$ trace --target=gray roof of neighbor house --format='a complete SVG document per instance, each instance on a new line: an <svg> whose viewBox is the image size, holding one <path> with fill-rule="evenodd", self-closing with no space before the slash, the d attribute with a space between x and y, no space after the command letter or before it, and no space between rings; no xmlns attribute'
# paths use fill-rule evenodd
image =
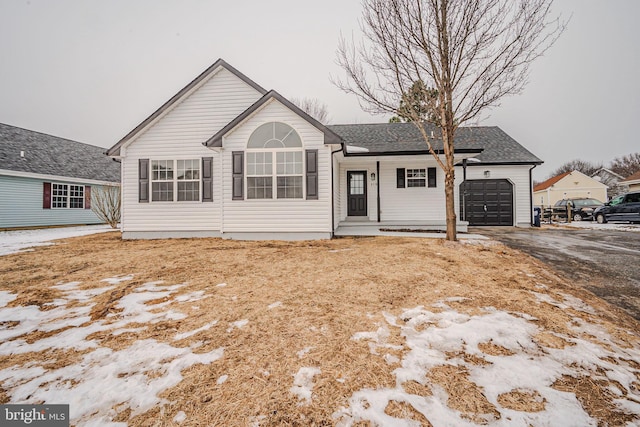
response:
<svg viewBox="0 0 640 427"><path fill-rule="evenodd" d="M0 169L22 172L110 182L120 182L120 164L107 156L103 148L70 140L5 124L0 123ZM21 158L21 151L25 153Z"/></svg>
<svg viewBox="0 0 640 427"><path fill-rule="evenodd" d="M368 153L358 153L348 154L358 156L413 154L428 153L425 143L419 130L411 123L380 123L372 124L331 125L327 128L329 128L341 137L346 145L368 149ZM498 127L492 126L488 127L461 127L456 131L455 140L455 151L462 153L480 153L473 156L482 162L477 164L542 164L541 160L526 149ZM428 136L433 131L434 137L432 141L433 146L436 151L442 151L443 145L440 130L434 126L426 125Z"/></svg>

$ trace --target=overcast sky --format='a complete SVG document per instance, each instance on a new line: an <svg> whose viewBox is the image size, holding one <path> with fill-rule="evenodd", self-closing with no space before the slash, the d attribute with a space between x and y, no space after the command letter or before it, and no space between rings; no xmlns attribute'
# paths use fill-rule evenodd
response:
<svg viewBox="0 0 640 427"><path fill-rule="evenodd" d="M329 80L330 75L340 75L335 53L340 34L358 33L361 6L358 0L181 1L141 0L0 0L0 122L109 148L218 58L223 58L266 89L275 89L286 97L316 97L327 105L332 124L383 122L389 117L364 114L353 96L342 93ZM546 162L534 171L534 179L544 179L555 168L574 158L607 163L614 157L640 151L637 125L640 121L640 0L555 0L555 10L571 20L567 30L553 48L533 65L528 86L522 95L505 99L480 125L497 125Z"/></svg>

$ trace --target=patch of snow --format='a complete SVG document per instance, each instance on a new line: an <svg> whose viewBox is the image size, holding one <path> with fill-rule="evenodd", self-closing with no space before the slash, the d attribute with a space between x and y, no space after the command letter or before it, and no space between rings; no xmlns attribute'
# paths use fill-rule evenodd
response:
<svg viewBox="0 0 640 427"><path fill-rule="evenodd" d="M8 291L2 291L4 290L0 291L0 308L5 306L10 302L16 299L17 295L12 293Z"/></svg>
<svg viewBox="0 0 640 427"><path fill-rule="evenodd" d="M127 328L127 324L152 322L167 318L180 319L187 316L174 310L166 310L164 303L146 305L145 302L165 299L169 302L176 302L170 298L183 285L159 286L161 282L152 282L141 286L119 300L116 306L123 309L123 313L114 316L112 321L102 320L92 321L88 315L94 305L92 298L111 287L85 290L77 289L79 284L65 283L54 285L56 289L64 292L74 300L74 306L66 308L66 300L59 300L54 309L42 310L38 306L5 307L16 295L0 290L0 322L10 322L11 326L0 330L0 356L57 349L89 350L78 363L55 369L44 369L45 362L29 362L22 366L16 365L0 370L0 381L7 392L9 403L33 403L62 401L71 405L71 422L75 425L120 426L124 423L114 423L113 419L117 414L113 407L129 407L134 415L145 412L154 407L166 404L166 400L159 397L163 391L178 384L182 379L181 371L196 364L209 364L221 358L225 349L219 348L207 353L198 354L191 352L197 345L181 349L152 339L139 340L127 348L116 351L100 345L99 338L88 340L89 335L106 331L116 335L127 332L138 332L147 328ZM35 331L56 331L63 328L59 333L29 343L20 337Z"/></svg>
<svg viewBox="0 0 640 427"><path fill-rule="evenodd" d="M278 301L273 303L269 305L268 304L268 309L270 310L274 308L280 307L282 306L282 302L280 301Z"/></svg>
<svg viewBox="0 0 640 427"><path fill-rule="evenodd" d="M190 337L197 334L198 333L209 329L213 326L217 324L218 322L217 320L214 320L214 321L206 324L201 327L194 330L188 332L180 333L176 334L173 339L175 340L179 340Z"/></svg>
<svg viewBox="0 0 640 427"><path fill-rule="evenodd" d="M265 419L268 418L264 415L259 415L257 416L253 416L249 418L249 427L259 427L261 422Z"/></svg>
<svg viewBox="0 0 640 427"><path fill-rule="evenodd" d="M407 393L401 386L405 381L417 381L423 385L431 368L453 364L469 372L469 380L475 383L500 414L496 420L491 415L486 420L488 426L528 425L596 426L597 422L586 413L573 393L558 391L550 386L564 375L616 382L622 389L615 395L622 396L615 402L621 410L640 416L639 394L634 385L638 371L628 361L640 359L640 349L618 345L602 326L576 320L573 329L588 335L591 339L579 339L557 334L572 345L559 349L542 347L533 340L539 329L535 324L526 319L493 308L485 310L486 314L471 316L449 309L439 313L434 313L418 307L404 312L399 316L406 324L398 326L410 351L403 356L400 367L394 370L397 386L393 388L363 389L356 392L349 398L349 406L333 413L337 424L347 426L359 421L367 421L379 425L416 425L416 420L395 418L384 412L390 401L406 402L423 415L435 426L442 425L471 426L475 424L447 406L448 393L436 384L431 386L432 396L423 397ZM535 390L545 402L544 410L535 413L521 412L502 407L498 401L498 396L516 390ZM511 354L495 355L483 353L477 345L489 342L509 350ZM451 354L467 354L486 360L488 364L475 364L458 355L452 358ZM381 336L379 331L358 333L358 337L375 339ZM428 324L426 329L416 326Z"/></svg>
<svg viewBox="0 0 640 427"><path fill-rule="evenodd" d="M74 424L83 424L89 421L95 425L108 425L112 422L110 412L114 405L126 404L132 411L132 417L159 405L168 403L157 396L163 391L178 384L182 379L181 371L196 364L209 364L223 356L222 347L205 354L194 354L189 349L177 348L149 339L135 342L131 347L117 351L102 347L85 355L80 363L49 371L39 376L25 381L20 373L3 383L11 388L11 400L26 403L62 401L70 404L70 417Z"/></svg>
<svg viewBox="0 0 640 427"><path fill-rule="evenodd" d="M229 327L227 330L228 333L232 331L232 330L236 328L239 329L245 326L250 321L247 319L242 319L242 320L231 322Z"/></svg>
<svg viewBox="0 0 640 427"><path fill-rule="evenodd" d="M124 281L132 280L134 277L133 273L128 275L125 275L117 276L109 278L102 279L101 281L114 285L118 284Z"/></svg>
<svg viewBox="0 0 640 427"><path fill-rule="evenodd" d="M298 358L301 359L314 347L308 346L310 347L306 347L299 351L297 353Z"/></svg>
<svg viewBox="0 0 640 427"><path fill-rule="evenodd" d="M221 284L217 284L216 287L226 287L227 285L227 283L219 283Z"/></svg>
<svg viewBox="0 0 640 427"><path fill-rule="evenodd" d="M623 223L612 223L600 224L595 221L573 221L570 223L566 223L558 224L559 226L566 227L581 229L591 229L613 231L623 231L640 232L640 225L635 224Z"/></svg>
<svg viewBox="0 0 640 427"><path fill-rule="evenodd" d="M293 385L290 389L291 393L297 396L299 400L304 401L303 404L307 404L311 402L312 390L314 385L313 381L313 377L320 374L321 372L320 368L308 367L301 367L295 375Z"/></svg>
<svg viewBox="0 0 640 427"><path fill-rule="evenodd" d="M66 227L41 229L8 231L0 232L0 256L26 251L29 248L40 246L54 245L53 240L82 236L99 233L114 231L109 225L96 225L94 226Z"/></svg>
<svg viewBox="0 0 640 427"><path fill-rule="evenodd" d="M352 251L354 249L350 248L345 248L343 249L338 249L328 250L328 252L333 253L348 251Z"/></svg>
<svg viewBox="0 0 640 427"><path fill-rule="evenodd" d="M180 424L185 421L187 417L185 412L181 411L179 411L173 419L173 421L179 424Z"/></svg>
<svg viewBox="0 0 640 427"><path fill-rule="evenodd" d="M219 377L216 382L219 386L220 385L227 381L228 377L228 375L223 375Z"/></svg>
<svg viewBox="0 0 640 427"><path fill-rule="evenodd" d="M180 295L175 298L175 301L180 302L193 302L198 301L204 299L208 297L209 296L205 295L205 291L196 291L189 293Z"/></svg>
<svg viewBox="0 0 640 427"><path fill-rule="evenodd" d="M64 283L60 282L59 284L57 284L50 287L52 288L64 291L73 290L77 289L77 288L82 282L75 281L73 282Z"/></svg>

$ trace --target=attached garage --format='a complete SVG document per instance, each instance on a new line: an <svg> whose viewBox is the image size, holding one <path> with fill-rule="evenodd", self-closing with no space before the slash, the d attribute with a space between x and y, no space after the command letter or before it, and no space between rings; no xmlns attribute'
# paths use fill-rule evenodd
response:
<svg viewBox="0 0 640 427"><path fill-rule="evenodd" d="M461 206L460 218L469 222L470 226L514 226L514 208L513 185L508 179L487 179L485 180L468 180L462 183L460 187L460 208Z"/></svg>

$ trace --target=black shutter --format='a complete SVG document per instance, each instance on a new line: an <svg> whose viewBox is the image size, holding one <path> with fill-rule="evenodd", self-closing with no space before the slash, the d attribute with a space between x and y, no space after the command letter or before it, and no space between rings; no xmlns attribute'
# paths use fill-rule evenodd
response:
<svg viewBox="0 0 640 427"><path fill-rule="evenodd" d="M306 164L306 200L318 200L318 150L317 149L313 150L305 150Z"/></svg>
<svg viewBox="0 0 640 427"><path fill-rule="evenodd" d="M85 209L91 209L91 186L85 186L84 189L84 204Z"/></svg>
<svg viewBox="0 0 640 427"><path fill-rule="evenodd" d="M139 159L139 203L149 203L149 159Z"/></svg>
<svg viewBox="0 0 640 427"><path fill-rule="evenodd" d="M51 183L49 182L44 182L43 185L43 209L51 209Z"/></svg>
<svg viewBox="0 0 640 427"><path fill-rule="evenodd" d="M433 188L437 186L436 175L436 168L432 167L428 169L428 187Z"/></svg>
<svg viewBox="0 0 640 427"><path fill-rule="evenodd" d="M397 188L405 188L405 168L397 168Z"/></svg>
<svg viewBox="0 0 640 427"><path fill-rule="evenodd" d="M202 157L202 173L201 177L202 191L202 202L213 202L213 180L212 176L213 170L213 157Z"/></svg>
<svg viewBox="0 0 640 427"><path fill-rule="evenodd" d="M232 200L243 200L244 198L243 190L244 172L244 151L232 151Z"/></svg>

